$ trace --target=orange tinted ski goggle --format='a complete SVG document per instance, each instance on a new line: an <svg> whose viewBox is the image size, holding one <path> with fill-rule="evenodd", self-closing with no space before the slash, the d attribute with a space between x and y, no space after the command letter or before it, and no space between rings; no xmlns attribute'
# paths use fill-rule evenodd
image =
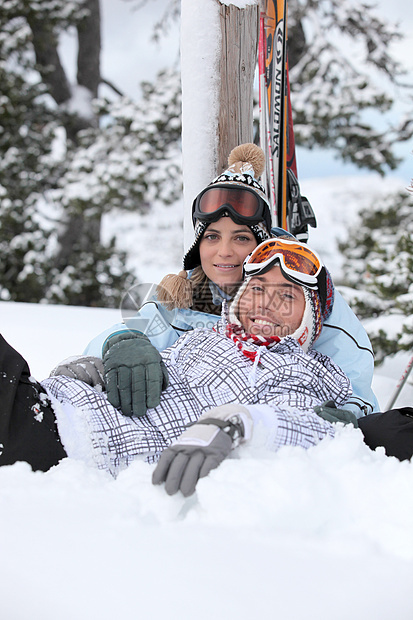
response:
<svg viewBox="0 0 413 620"><path fill-rule="evenodd" d="M323 263L316 253L303 244L295 240L277 238L264 241L248 256L244 263L244 272L245 276L252 276L264 273L267 271L278 261L284 274L296 283L301 284L313 289L318 289L318 277L323 267Z"/></svg>

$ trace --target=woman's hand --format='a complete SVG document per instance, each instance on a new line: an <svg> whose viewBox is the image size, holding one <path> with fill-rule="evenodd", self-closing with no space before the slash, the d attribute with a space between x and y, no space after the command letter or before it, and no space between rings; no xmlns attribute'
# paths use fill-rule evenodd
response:
<svg viewBox="0 0 413 620"><path fill-rule="evenodd" d="M144 416L148 408L153 408L159 405L161 393L168 386L168 373L160 354L156 348L151 344L147 336L139 332L125 330L109 337L103 347L103 354L104 376L107 394L109 402L127 416Z"/></svg>

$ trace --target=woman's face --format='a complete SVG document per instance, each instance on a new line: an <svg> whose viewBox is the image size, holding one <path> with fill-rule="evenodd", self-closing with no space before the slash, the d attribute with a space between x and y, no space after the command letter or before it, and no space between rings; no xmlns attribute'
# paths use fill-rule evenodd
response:
<svg viewBox="0 0 413 620"><path fill-rule="evenodd" d="M252 276L245 290L240 299L237 313L240 321L245 330L249 333L266 337L274 336L283 337L294 332L300 326L305 308L305 299L302 287L285 279L279 266L275 266L263 275Z"/></svg>
<svg viewBox="0 0 413 620"><path fill-rule="evenodd" d="M229 291L242 280L242 268L244 259L257 245L256 238L248 226L236 224L230 217L222 217L216 222L211 223L206 230L201 240L199 248L202 268L207 277L225 291Z"/></svg>

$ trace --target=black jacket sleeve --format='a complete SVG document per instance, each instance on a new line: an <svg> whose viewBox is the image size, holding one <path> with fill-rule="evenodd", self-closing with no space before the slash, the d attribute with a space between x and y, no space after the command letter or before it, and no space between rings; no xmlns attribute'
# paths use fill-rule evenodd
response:
<svg viewBox="0 0 413 620"><path fill-rule="evenodd" d="M27 461L34 470L46 471L66 456L58 434L56 420L51 403L41 385L30 376L30 369L25 359L7 343L5 339L0 334L0 465L12 464L18 461Z"/></svg>

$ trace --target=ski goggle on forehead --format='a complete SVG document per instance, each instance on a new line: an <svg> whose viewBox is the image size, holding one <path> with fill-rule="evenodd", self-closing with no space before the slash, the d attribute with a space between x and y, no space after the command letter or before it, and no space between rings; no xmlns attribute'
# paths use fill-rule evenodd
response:
<svg viewBox="0 0 413 620"><path fill-rule="evenodd" d="M208 222L214 222L221 218L224 212L228 212L236 224L244 224L248 225L255 224L264 221L269 231L271 227L271 217L268 204L253 190L247 187L239 187L235 186L231 187L217 184L218 185L208 187L198 195L193 204L193 211L192 216L194 225L197 219Z"/></svg>
<svg viewBox="0 0 413 620"><path fill-rule="evenodd" d="M249 277L265 273L278 261L283 272L289 279L296 283L304 285L312 289L318 289L318 277L324 266L321 260L315 252L311 250L305 245L291 239L283 239L278 238L265 241L258 246L247 258L244 263L244 274Z"/></svg>

